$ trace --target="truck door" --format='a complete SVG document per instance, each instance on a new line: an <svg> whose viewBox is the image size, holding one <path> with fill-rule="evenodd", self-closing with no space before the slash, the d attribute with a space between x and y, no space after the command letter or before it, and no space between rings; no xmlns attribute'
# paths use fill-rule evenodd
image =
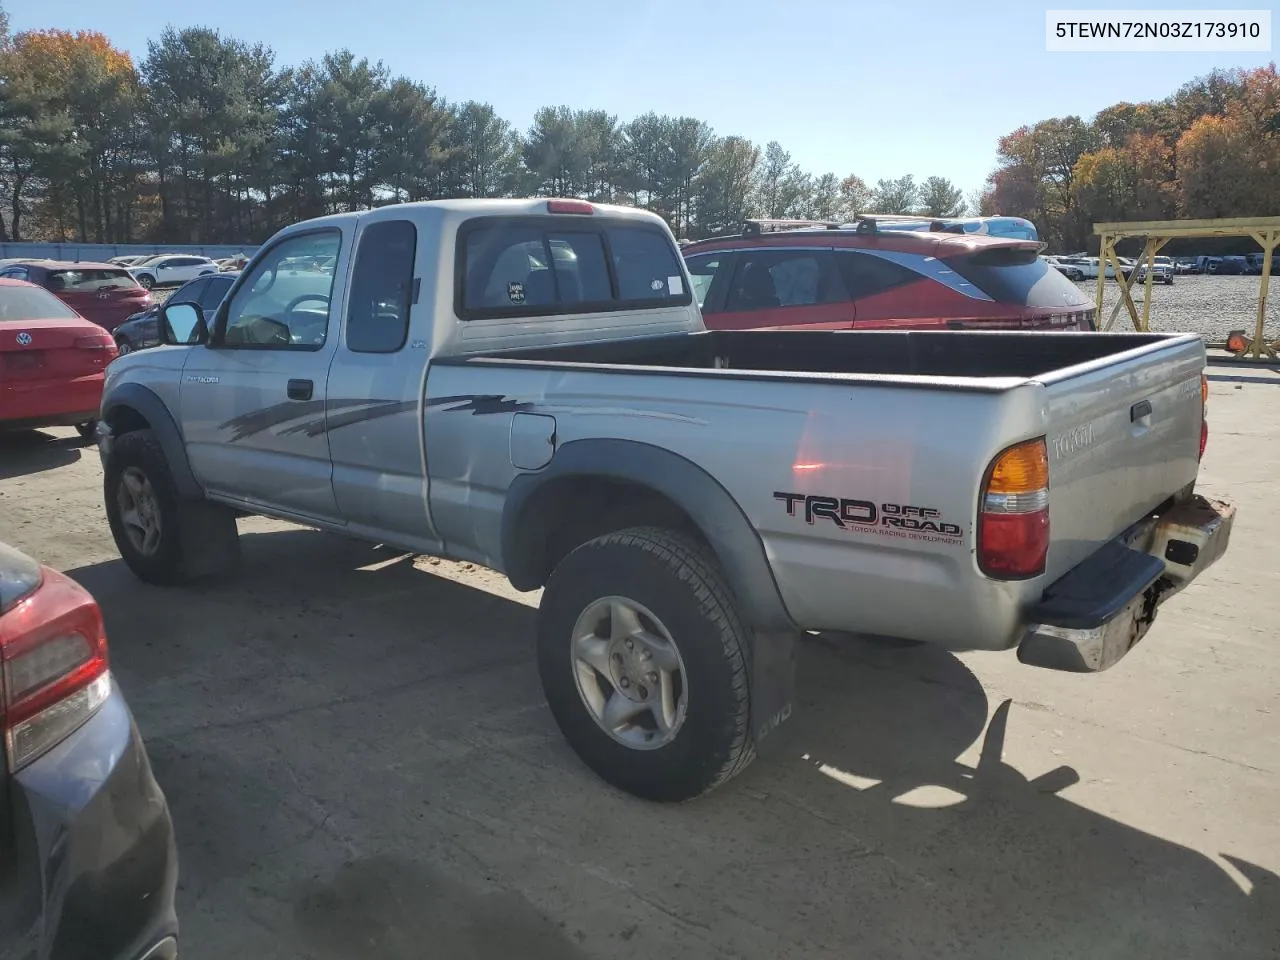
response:
<svg viewBox="0 0 1280 960"><path fill-rule="evenodd" d="M285 236L262 253L216 312L209 347L193 349L182 374L180 411L191 466L207 491L303 518L333 519L337 514L326 424L326 392L329 368L338 344L333 302L341 302L344 284L335 266L356 225L346 223Z"/></svg>
<svg viewBox="0 0 1280 960"><path fill-rule="evenodd" d="M431 302L416 305L420 277L432 274L426 258L435 258L434 250L420 250L415 224L390 210L385 214L372 213L360 221L339 349L331 366L326 420L333 465L333 487L338 506L348 523L394 533L396 542L419 541L425 546L437 540L427 512L421 400L432 327Z"/></svg>

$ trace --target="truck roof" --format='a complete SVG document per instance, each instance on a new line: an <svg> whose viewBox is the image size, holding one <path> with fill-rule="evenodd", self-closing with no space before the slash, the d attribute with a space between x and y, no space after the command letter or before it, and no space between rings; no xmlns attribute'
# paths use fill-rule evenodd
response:
<svg viewBox="0 0 1280 960"><path fill-rule="evenodd" d="M461 220L481 216L542 216L550 214L567 215L607 215L611 217L641 220L666 224L661 217L648 211L631 207L562 198L508 199L456 198L402 203L361 211L333 214L297 223L285 229L289 232L371 216L386 216L389 211L393 217L411 217L416 212L451 215L450 219ZM553 204L563 205L565 209L555 210Z"/></svg>

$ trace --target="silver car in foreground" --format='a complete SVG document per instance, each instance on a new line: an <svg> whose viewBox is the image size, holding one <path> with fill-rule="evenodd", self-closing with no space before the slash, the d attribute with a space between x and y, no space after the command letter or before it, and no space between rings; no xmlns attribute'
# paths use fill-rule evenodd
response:
<svg viewBox="0 0 1280 960"><path fill-rule="evenodd" d="M792 709L793 645L804 630L865 632L937 643L952 649L1012 650L1028 663L1078 672L1106 669L1143 637L1159 606L1225 550L1234 510L1193 495L1205 435L1204 347L1196 336L1116 334L705 331L672 233L650 213L571 200L457 200L393 206L295 224L265 244L212 316L187 303L162 310L163 347L112 364L101 410L106 509L120 554L142 579L174 584L235 565L238 512L278 517L411 551L473 561L504 572L518 590L543 589L537 639L542 684L560 728L584 760L607 781L644 797L677 801L701 794L737 773Z"/></svg>

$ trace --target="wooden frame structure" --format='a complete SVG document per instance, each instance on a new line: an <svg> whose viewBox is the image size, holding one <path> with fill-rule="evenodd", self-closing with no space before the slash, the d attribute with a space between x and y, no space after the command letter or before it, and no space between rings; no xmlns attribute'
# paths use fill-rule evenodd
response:
<svg viewBox="0 0 1280 960"><path fill-rule="evenodd" d="M1154 258L1170 239L1187 237L1250 236L1262 247L1263 257L1259 297L1254 335L1242 354L1258 359L1265 354L1274 360L1280 348L1280 339L1268 344L1264 339L1267 299L1274 252L1280 243L1280 217L1254 217L1250 218L1200 219L1158 221L1102 222L1094 223L1094 231L1101 239L1096 301L1099 321L1101 317L1107 266L1111 266L1121 290L1121 298L1114 306L1105 324L1099 323L1099 329L1108 330L1113 326L1122 305L1126 307L1136 331L1149 331L1149 324ZM1115 250L1118 240L1140 237L1146 241L1141 257L1127 279L1123 279L1123 271ZM1144 261L1146 265L1141 315L1131 295L1131 288Z"/></svg>

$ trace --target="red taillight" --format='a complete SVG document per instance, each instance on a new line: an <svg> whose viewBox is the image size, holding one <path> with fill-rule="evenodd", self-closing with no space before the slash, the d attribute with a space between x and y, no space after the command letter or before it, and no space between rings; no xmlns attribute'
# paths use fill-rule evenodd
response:
<svg viewBox="0 0 1280 960"><path fill-rule="evenodd" d="M584 214L589 215L594 214L594 209L591 203L582 200L572 199L552 199L547 201L547 212L553 214Z"/></svg>
<svg viewBox="0 0 1280 960"><path fill-rule="evenodd" d="M110 693L106 637L100 610L90 594L63 575L46 569L42 586L0 617L0 697L9 769L15 772L63 740L94 714Z"/></svg>
<svg viewBox="0 0 1280 960"><path fill-rule="evenodd" d="M982 493L978 521L978 563L983 574L998 579L1024 579L1040 575L1045 569L1050 535L1048 467L1047 448L1043 437L1015 445L1005 450L992 461Z"/></svg>
<svg viewBox="0 0 1280 960"><path fill-rule="evenodd" d="M1209 388L1207 376L1202 374L1201 379L1202 419L1199 448L1199 457L1202 461L1207 445L1208 435L1207 412L1207 403Z"/></svg>
<svg viewBox="0 0 1280 960"><path fill-rule="evenodd" d="M118 348L110 334L102 334L90 335L77 338L74 343L76 349L89 352L89 362L94 367L104 367L118 356Z"/></svg>

